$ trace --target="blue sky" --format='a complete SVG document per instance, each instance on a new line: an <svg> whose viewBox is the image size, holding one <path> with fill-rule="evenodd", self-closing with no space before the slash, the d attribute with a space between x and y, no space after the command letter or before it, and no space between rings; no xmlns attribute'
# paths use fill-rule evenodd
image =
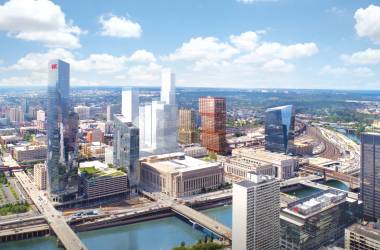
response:
<svg viewBox="0 0 380 250"><path fill-rule="evenodd" d="M197 0L190 1L166 0L149 1L145 0L83 0L79 1L69 0L54 1L40 0L10 0L0 2L0 86L47 85L47 60L55 58L62 58L71 64L71 85L100 86L157 86L160 82L160 71L169 66L177 75L177 86L260 88L321 88L344 89L380 89L379 71L380 57L380 2L361 0Z"/></svg>

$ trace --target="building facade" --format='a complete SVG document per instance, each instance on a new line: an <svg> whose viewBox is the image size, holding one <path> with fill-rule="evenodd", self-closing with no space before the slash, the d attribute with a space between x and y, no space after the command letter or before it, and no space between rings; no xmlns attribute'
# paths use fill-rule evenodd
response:
<svg viewBox="0 0 380 250"><path fill-rule="evenodd" d="M139 108L139 123L141 148L144 152L148 152L150 155L157 154L169 153L178 151L178 143L177 108L175 98L175 75L168 70L164 70L162 73L161 100L159 101L155 100Z"/></svg>
<svg viewBox="0 0 380 250"><path fill-rule="evenodd" d="M45 164L37 164L35 165L34 166L33 172L34 174L34 182L38 189L42 190L46 190L47 186L47 169Z"/></svg>
<svg viewBox="0 0 380 250"><path fill-rule="evenodd" d="M265 113L265 149L270 151L286 153L292 153L294 145L294 136L295 114L295 110L293 105L284 106L267 109Z"/></svg>
<svg viewBox="0 0 380 250"><path fill-rule="evenodd" d="M350 199L346 199L347 193L331 189L323 191L290 203L282 210L280 215L281 223L281 249L288 250L300 250L305 249L316 250L328 245L343 237L345 228L353 223L357 218L359 209L357 200Z"/></svg>
<svg viewBox="0 0 380 250"><path fill-rule="evenodd" d="M75 111L78 115L80 120L85 120L90 119L90 107L81 105L79 106L74 107L74 113Z"/></svg>
<svg viewBox="0 0 380 250"><path fill-rule="evenodd" d="M280 249L280 221L279 217L280 207L280 187L278 181L272 177L268 176L254 175L249 176L248 180L244 180L233 184L232 215L232 249L237 250L269 250Z"/></svg>
<svg viewBox="0 0 380 250"><path fill-rule="evenodd" d="M196 123L196 113L194 110L186 109L180 109L178 113L179 115L179 120L178 118L179 126L178 125L179 143L181 144L189 144L196 143L198 142L197 138Z"/></svg>
<svg viewBox="0 0 380 250"><path fill-rule="evenodd" d="M113 164L124 169L128 174L129 185L133 189L139 185L140 173L139 166L140 168L139 159L139 129L130 122L122 115L114 115L114 130L113 153Z"/></svg>
<svg viewBox="0 0 380 250"><path fill-rule="evenodd" d="M139 94L136 88L124 88L122 92L122 97L121 114L124 116L127 121L131 122L136 126L138 127L139 123Z"/></svg>
<svg viewBox="0 0 380 250"><path fill-rule="evenodd" d="M380 168L380 134L374 133L363 133L361 136L361 169L360 173L361 179L361 191L360 195L363 202L363 214L364 218L371 221L375 221L380 218L380 178L379 174Z"/></svg>
<svg viewBox="0 0 380 250"><path fill-rule="evenodd" d="M215 97L201 97L199 100L199 113L201 117L201 144L209 150L217 153L222 154L226 153L226 103L225 98Z"/></svg>
<svg viewBox="0 0 380 250"><path fill-rule="evenodd" d="M380 226L376 223L371 222L366 225L363 225L356 223L345 229L345 249L350 250L371 250L380 249Z"/></svg>
<svg viewBox="0 0 380 250"><path fill-rule="evenodd" d="M35 161L42 160L46 159L47 151L47 146L45 145L35 145L33 146L29 145L27 146L15 147L13 151L13 156L16 161L21 162Z"/></svg>
<svg viewBox="0 0 380 250"><path fill-rule="evenodd" d="M81 163L79 168L81 183L81 192L85 198L91 200L117 196L121 197L125 197L129 192L128 185L128 179L127 174L122 171L117 170L113 168L109 168L107 165L97 161L93 161L91 162L85 162Z"/></svg>
<svg viewBox="0 0 380 250"><path fill-rule="evenodd" d="M70 95L69 97L70 87L69 83L70 75L70 68L68 63L60 60L51 60L48 65L49 76L48 79L48 94L47 117L48 155L47 158L47 189L49 194L52 199L58 201L66 199L65 197L71 193L77 192L77 183L75 184L75 180L77 170L76 157L77 149L76 145L78 126L78 115L70 111Z"/></svg>
<svg viewBox="0 0 380 250"><path fill-rule="evenodd" d="M173 197L179 197L190 196L195 194L217 189L224 183L223 170L219 163L211 163L190 157L186 156L182 153L171 153L173 154L168 154L146 157L141 162L141 185L148 190L162 192Z"/></svg>

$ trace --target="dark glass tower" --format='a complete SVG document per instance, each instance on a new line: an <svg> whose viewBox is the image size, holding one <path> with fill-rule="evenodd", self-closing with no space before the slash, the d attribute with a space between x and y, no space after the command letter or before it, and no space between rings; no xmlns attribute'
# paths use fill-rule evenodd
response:
<svg viewBox="0 0 380 250"><path fill-rule="evenodd" d="M265 149L270 151L287 153L291 153L293 149L294 145L294 132L295 114L295 110L293 105L284 106L267 109L265 113Z"/></svg>
<svg viewBox="0 0 380 250"><path fill-rule="evenodd" d="M51 60L48 65L49 74L48 85L47 129L48 141L47 171L48 183L47 188L51 198L58 201L63 200L68 193L75 191L75 187L69 185L71 180L75 179L75 160L77 149L76 143L77 139L77 131L78 121L76 113L70 111L70 104L69 95L70 85L69 87L70 69L69 64L60 60Z"/></svg>
<svg viewBox="0 0 380 250"><path fill-rule="evenodd" d="M363 215L365 219L375 221L380 218L380 134L374 133L363 133L361 137L361 199L363 202Z"/></svg>
<svg viewBox="0 0 380 250"><path fill-rule="evenodd" d="M130 122L122 115L114 115L114 129L113 152L113 161L114 165L123 169L127 172L128 176L129 186L132 189L137 187L139 183L139 129Z"/></svg>

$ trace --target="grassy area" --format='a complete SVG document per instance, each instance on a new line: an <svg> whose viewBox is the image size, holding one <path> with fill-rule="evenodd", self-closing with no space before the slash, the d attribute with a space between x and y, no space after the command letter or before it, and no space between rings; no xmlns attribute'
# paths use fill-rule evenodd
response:
<svg viewBox="0 0 380 250"><path fill-rule="evenodd" d="M4 172L0 172L0 184L7 184L8 182L8 181Z"/></svg>
<svg viewBox="0 0 380 250"><path fill-rule="evenodd" d="M121 171L116 170L112 169L112 171L103 171L98 169L94 167L83 167L79 169L81 173L86 175L88 178L104 176L108 176L115 177L124 175L125 174Z"/></svg>
<svg viewBox="0 0 380 250"><path fill-rule="evenodd" d="M30 205L26 203L18 203L14 204L8 204L1 206L0 207L0 215L2 216L12 214L24 213L28 211L30 207Z"/></svg>
<svg viewBox="0 0 380 250"><path fill-rule="evenodd" d="M17 201L19 201L19 197L17 193L12 185L11 186L9 182L8 181L7 186L10 190L12 194Z"/></svg>

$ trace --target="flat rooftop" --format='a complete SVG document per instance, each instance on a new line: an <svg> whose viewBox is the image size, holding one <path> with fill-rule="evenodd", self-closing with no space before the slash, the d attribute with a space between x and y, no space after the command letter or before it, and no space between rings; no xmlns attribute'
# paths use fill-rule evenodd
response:
<svg viewBox="0 0 380 250"><path fill-rule="evenodd" d="M89 178L106 177L116 177L126 175L125 173L121 171L114 168L109 168L106 164L99 161L87 161L89 162L84 162L80 163L78 171L82 174L87 174L88 179Z"/></svg>
<svg viewBox="0 0 380 250"><path fill-rule="evenodd" d="M161 172L173 173L174 172L184 172L197 170L212 167L216 167L221 165L217 162L207 162L202 160L187 156L182 153L172 153L174 154L169 154L147 157L145 163L155 168Z"/></svg>
<svg viewBox="0 0 380 250"><path fill-rule="evenodd" d="M369 223L366 225L364 225L357 223L347 228L347 229L351 231L369 238L374 240L380 242L380 228L374 223Z"/></svg>
<svg viewBox="0 0 380 250"><path fill-rule="evenodd" d="M257 160L267 162L269 163L280 162L284 160L289 160L294 158L290 156L285 154L280 153L276 153L264 150L264 149L243 148L232 149L232 155L239 155L243 156Z"/></svg>

